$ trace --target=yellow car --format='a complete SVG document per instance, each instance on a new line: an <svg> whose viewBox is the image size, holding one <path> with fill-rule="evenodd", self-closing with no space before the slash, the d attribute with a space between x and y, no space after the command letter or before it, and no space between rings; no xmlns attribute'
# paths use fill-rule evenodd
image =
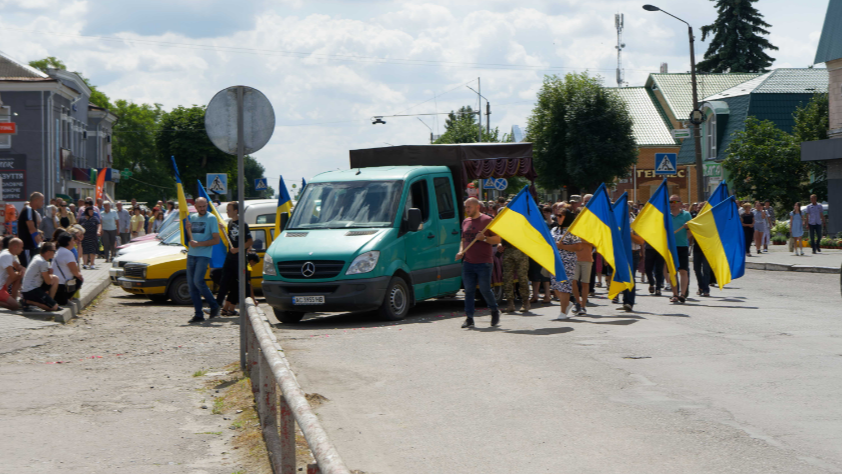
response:
<svg viewBox="0 0 843 474"><path fill-rule="evenodd" d="M128 292L133 294L144 295L154 302L162 303L171 300L176 304L187 305L192 304L186 278L187 249L181 253L138 260L126 263L122 277L118 278L118 285ZM251 286L259 290L261 286L264 253L272 242L274 231L274 224L249 225L253 240L252 251L256 252L261 259L260 263L252 265L251 278ZM206 282L211 289L215 290L209 270L205 277Z"/></svg>

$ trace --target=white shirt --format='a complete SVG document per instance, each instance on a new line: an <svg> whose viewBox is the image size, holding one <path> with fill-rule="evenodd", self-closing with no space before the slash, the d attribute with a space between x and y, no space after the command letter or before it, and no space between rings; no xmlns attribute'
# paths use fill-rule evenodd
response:
<svg viewBox="0 0 843 474"><path fill-rule="evenodd" d="M74 255L69 249L60 247L56 253L53 262L55 268L54 273L59 278L59 284L65 284L69 280L75 278L68 265L70 263L77 263Z"/></svg>
<svg viewBox="0 0 843 474"><path fill-rule="evenodd" d="M49 271L51 267L51 263L45 260L41 255L36 255L32 260L27 267L22 281L21 292L26 292L31 291L42 286L45 283L41 272Z"/></svg>
<svg viewBox="0 0 843 474"><path fill-rule="evenodd" d="M15 256L10 253L8 249L1 251L0 254L0 287L5 286L8 275L7 268L14 265L15 260Z"/></svg>

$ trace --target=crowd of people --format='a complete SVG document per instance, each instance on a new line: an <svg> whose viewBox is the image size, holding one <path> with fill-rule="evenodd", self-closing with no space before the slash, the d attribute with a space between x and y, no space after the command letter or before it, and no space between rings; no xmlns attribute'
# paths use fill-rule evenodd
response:
<svg viewBox="0 0 843 474"><path fill-rule="evenodd" d="M501 257L503 295L507 303L506 312L516 312L516 287L521 301L520 312L528 312L536 304L552 305L555 300L560 306L559 320L567 319L572 315L587 316L588 297L596 297L595 288L609 287L612 269L590 243L566 231L592 196L588 194L584 196L574 195L566 202L542 203L539 207L555 242L568 277L568 281L558 281L523 252L490 231L483 231L491 220L508 205L506 197L484 202L472 197L465 201L466 218L463 223L463 238L457 260L463 260L463 280L466 291L464 328L473 327L475 310L474 296L478 290L491 309L493 327L500 324L500 312L491 289L491 277L495 253ZM678 195L671 195L670 209L677 252L677 285L671 285L664 258L635 233L631 233L633 259L631 267L633 282L639 272L642 283L647 283L649 295L662 296L662 290L671 292L670 302L681 304L688 298L690 282L690 261L693 254L693 270L697 283L697 296L710 297L710 287L716 287L717 283L709 264L686 225L704 209L705 202L683 203ZM755 243L757 255L768 252L770 236L776 217L770 202L738 202L738 211L745 234L747 256L752 256L750 244ZM802 248L803 228L809 228L813 253L821 252L819 244L826 218L816 195L812 195L810 204L803 213L800 203L795 203L787 221L795 255L804 255ZM633 311L636 291L632 288L613 300L625 311ZM630 225L644 207L644 203L628 201Z"/></svg>

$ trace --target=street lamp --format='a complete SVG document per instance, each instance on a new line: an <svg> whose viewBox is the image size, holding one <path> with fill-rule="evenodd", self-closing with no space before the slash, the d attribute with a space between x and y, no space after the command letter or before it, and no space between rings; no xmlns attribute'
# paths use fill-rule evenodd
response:
<svg viewBox="0 0 843 474"><path fill-rule="evenodd" d="M695 165L696 169L697 201L701 202L705 201L705 192L703 186L703 169L701 147L700 125L703 121L703 115L699 108L696 82L693 27L685 21L653 5L645 4L642 9L653 12L660 11L684 23L688 26L688 30L690 51L692 91L693 108L689 120L693 127L695 146ZM689 202L690 200L690 188L689 190Z"/></svg>
<svg viewBox="0 0 843 474"><path fill-rule="evenodd" d="M425 123L421 118L417 117L416 117L419 121L425 125L430 131L430 144L433 144L434 138L434 134L432 128Z"/></svg>

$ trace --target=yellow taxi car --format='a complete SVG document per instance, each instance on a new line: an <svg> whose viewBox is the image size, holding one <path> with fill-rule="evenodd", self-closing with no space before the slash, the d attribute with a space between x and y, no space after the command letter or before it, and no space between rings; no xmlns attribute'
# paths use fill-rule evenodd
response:
<svg viewBox="0 0 843 474"><path fill-rule="evenodd" d="M175 304L188 305L192 304L186 277L187 252L185 248L181 253L136 260L128 263L124 267L123 276L117 279L117 284L129 293L147 296L151 300L160 304L171 299ZM272 242L274 233L274 224L249 225L253 240L251 251L256 252L262 261L252 266L251 277L251 286L259 291L261 285L264 253ZM206 282L210 288L214 289L209 270L205 277Z"/></svg>

